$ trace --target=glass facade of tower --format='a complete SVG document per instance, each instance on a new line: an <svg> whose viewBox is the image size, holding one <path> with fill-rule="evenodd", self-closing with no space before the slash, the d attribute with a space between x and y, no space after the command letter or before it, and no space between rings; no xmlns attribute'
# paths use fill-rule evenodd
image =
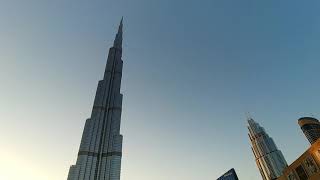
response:
<svg viewBox="0 0 320 180"><path fill-rule="evenodd" d="M298 120L298 124L300 125L301 129L307 138L311 145L312 144L316 141L316 140L320 138L320 124L319 120L316 119L311 117L303 117Z"/></svg>
<svg viewBox="0 0 320 180"><path fill-rule="evenodd" d="M248 121L249 137L252 144L252 150L255 157L255 160L263 180L272 180L277 178L282 175L282 171L287 167L287 163L283 156L283 155L280 150L277 149L276 145L273 140L266 132L264 128L262 127L252 119L250 118Z"/></svg>
<svg viewBox="0 0 320 180"><path fill-rule="evenodd" d="M237 175L234 169L233 168L231 169L227 172L217 179L218 180L239 180Z"/></svg>
<svg viewBox="0 0 320 180"><path fill-rule="evenodd" d="M118 32L115 39L113 47L110 48L104 75L103 79L99 81L92 111L90 118L86 120L77 159L76 164L71 166L69 171L68 180L120 180L121 161L122 153L122 141L123 137L120 133L120 126L122 107L122 95L120 92L123 62L121 58L122 56L122 21L121 21Z"/></svg>

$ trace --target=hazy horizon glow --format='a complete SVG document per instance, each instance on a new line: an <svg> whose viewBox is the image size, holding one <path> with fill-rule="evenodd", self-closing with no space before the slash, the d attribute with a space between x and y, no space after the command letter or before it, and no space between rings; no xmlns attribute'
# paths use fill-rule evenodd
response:
<svg viewBox="0 0 320 180"><path fill-rule="evenodd" d="M229 169L234 167L240 179L249 180L261 179L252 154L247 133L245 112L251 112L254 119L262 125L273 139L289 163L296 159L309 145L297 123L298 117L313 115L320 119L318 104L320 100L319 68L320 64L319 44L320 34L320 2L316 0L305 2L296 0L270 1L236 0L205 0L201 1L163 0L159 1L145 0L92 0L57 0L53 1L45 0L3 0L0 7L0 83L1 92L0 97L0 143L0 180L57 180L66 179L69 168L75 161L85 121L90 115L97 84L103 75L108 49L112 44L121 16L124 16L124 39L123 56L124 64L122 90L124 95L122 119L122 133L124 137L122 167L122 180L193 180L197 179L210 180L218 178Z"/></svg>

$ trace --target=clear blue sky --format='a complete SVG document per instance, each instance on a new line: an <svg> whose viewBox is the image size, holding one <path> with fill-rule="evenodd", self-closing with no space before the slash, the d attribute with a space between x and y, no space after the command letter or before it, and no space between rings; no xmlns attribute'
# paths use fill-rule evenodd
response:
<svg viewBox="0 0 320 180"><path fill-rule="evenodd" d="M75 162L85 119L89 117L98 80L102 78L108 49L112 44L120 18L124 15L124 67L122 91L124 95L122 130L124 137L124 151L122 171L122 180L214 180L230 168L235 168L240 178L244 180L257 180L261 179L254 161L247 135L245 112L251 112L255 120L261 124L273 138L289 163L296 159L309 145L297 124L298 117L313 115L319 119L320 86L319 81L320 51L319 47L320 31L320 0L301 1L295 0L204 0L198 1L182 0L56 0L1 0L0 11L0 143L0 180L14 180L23 178L27 180L57 180L66 179L69 166Z"/></svg>

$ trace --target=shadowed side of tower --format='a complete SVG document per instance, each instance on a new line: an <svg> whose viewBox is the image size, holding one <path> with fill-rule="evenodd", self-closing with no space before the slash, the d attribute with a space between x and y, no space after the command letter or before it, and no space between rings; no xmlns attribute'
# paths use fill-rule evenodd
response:
<svg viewBox="0 0 320 180"><path fill-rule="evenodd" d="M91 117L86 120L77 159L76 164L71 166L68 175L68 180L120 180L121 161L122 153L122 141L123 137L120 133L120 127L122 107L122 99L123 95L120 93L122 74L123 61L122 60L122 44L123 24L123 20L121 19L120 25L112 47L109 50L106 66L103 79L99 81L92 110Z"/></svg>

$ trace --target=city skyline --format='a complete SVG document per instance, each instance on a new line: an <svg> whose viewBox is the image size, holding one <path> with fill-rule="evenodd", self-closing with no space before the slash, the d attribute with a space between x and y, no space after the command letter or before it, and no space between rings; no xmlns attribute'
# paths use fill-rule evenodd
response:
<svg viewBox="0 0 320 180"><path fill-rule="evenodd" d="M177 0L149 1L145 0L131 1L126 0L108 1L95 0L91 1L62 0L52 1L46 0L40 1L4 0L0 8L0 21L2 25L0 32L0 68L1 92L0 111L0 140L3 145L0 151L0 179L49 180L66 179L69 166L75 162L84 125L85 118L90 117L96 86L104 69L106 54L119 23L119 18L124 17L126 27L123 58L125 62L122 91L124 93L121 131L124 135L121 180L173 180L214 179L232 167L236 168L239 179L254 180L261 178L254 162L248 139L244 112L250 111L268 131L276 141L289 164L298 157L310 146L297 122L298 117L308 116L312 113L316 118L320 117L318 107L320 86L318 82L320 64L317 41L320 37L320 24L318 20L320 2L313 0L307 2L270 0L262 2L245 0L209 1L196 2Z"/></svg>

